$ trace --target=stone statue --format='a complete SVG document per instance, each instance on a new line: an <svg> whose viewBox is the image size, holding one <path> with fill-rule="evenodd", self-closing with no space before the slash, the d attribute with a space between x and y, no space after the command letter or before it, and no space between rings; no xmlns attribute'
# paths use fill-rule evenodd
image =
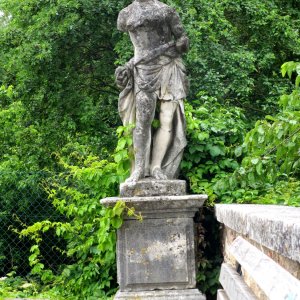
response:
<svg viewBox="0 0 300 300"><path fill-rule="evenodd" d="M176 178L186 142L185 131L185 122L183 100L187 96L188 83L184 66L180 55L188 51L189 41L178 15L174 9L157 0L135 0L132 4L121 11L118 17L118 29L129 33L134 49L134 57L122 67L118 67L116 71L116 83L122 90L119 97L119 112L124 125L135 124L135 128L133 132L133 143L135 160L132 172L126 183L134 185L141 179L147 176L151 176L159 180L163 180ZM158 110L160 124L152 139L152 122Z"/></svg>

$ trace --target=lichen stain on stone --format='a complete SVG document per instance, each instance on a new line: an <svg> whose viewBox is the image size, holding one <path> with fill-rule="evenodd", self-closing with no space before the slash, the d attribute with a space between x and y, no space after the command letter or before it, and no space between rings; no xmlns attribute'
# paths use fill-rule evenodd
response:
<svg viewBox="0 0 300 300"><path fill-rule="evenodd" d="M142 300L142 297L136 296L134 296L126 299L130 300Z"/></svg>
<svg viewBox="0 0 300 300"><path fill-rule="evenodd" d="M173 219L167 219L166 221L167 225L175 225L176 221Z"/></svg>
<svg viewBox="0 0 300 300"><path fill-rule="evenodd" d="M173 234L169 241L164 242L158 241L153 242L152 244L139 250L134 251L133 249L127 252L129 259L130 263L144 264L149 264L149 262L168 260L171 258L176 258L178 261L177 265L181 265L185 263L186 255L186 238L179 234Z"/></svg>
<svg viewBox="0 0 300 300"><path fill-rule="evenodd" d="M135 253L135 249L132 248L132 249L128 251L128 256L134 255Z"/></svg>
<svg viewBox="0 0 300 300"><path fill-rule="evenodd" d="M143 255L147 253L147 248L142 248L141 251L142 256Z"/></svg>

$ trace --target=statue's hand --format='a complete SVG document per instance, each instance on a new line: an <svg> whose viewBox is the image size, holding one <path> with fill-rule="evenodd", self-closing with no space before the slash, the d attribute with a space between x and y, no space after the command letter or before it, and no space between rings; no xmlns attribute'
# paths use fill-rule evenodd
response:
<svg viewBox="0 0 300 300"><path fill-rule="evenodd" d="M176 47L174 46L171 47L164 52L164 55L169 56L167 57L175 58L179 56L178 54L179 54Z"/></svg>
<svg viewBox="0 0 300 300"><path fill-rule="evenodd" d="M124 89L126 86L130 78L130 72L126 66L121 66L117 68L115 72L116 83L117 85L120 89Z"/></svg>
<svg viewBox="0 0 300 300"><path fill-rule="evenodd" d="M187 52L189 48L189 41L188 37L184 35L185 36L183 36L176 41L176 50L181 54Z"/></svg>

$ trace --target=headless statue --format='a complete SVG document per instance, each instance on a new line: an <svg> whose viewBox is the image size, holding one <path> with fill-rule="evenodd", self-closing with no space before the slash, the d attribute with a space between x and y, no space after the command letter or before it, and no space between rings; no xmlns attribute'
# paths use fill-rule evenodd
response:
<svg viewBox="0 0 300 300"><path fill-rule="evenodd" d="M134 57L124 66L116 68L116 83L122 89L119 99L119 112L124 125L135 124L133 132L134 161L131 175L126 182L133 185L139 180L147 176L151 176L159 180L163 180L176 178L186 142L185 133L185 122L183 100L187 96L188 84L184 66L181 59L181 55L188 50L189 42L178 15L174 9L156 0L135 0L132 4L121 11L118 18L118 29L129 33L134 49ZM158 109L160 126L153 135L151 124Z"/></svg>

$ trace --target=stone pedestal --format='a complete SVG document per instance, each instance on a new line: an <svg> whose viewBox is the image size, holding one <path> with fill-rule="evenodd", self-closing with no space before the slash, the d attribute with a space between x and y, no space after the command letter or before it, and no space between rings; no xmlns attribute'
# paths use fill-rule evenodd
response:
<svg viewBox="0 0 300 300"><path fill-rule="evenodd" d="M118 280L120 290L114 299L130 300L137 299L142 300L147 299L174 300L178 299L197 300L202 300L206 298L196 289L195 250L194 242L195 238L193 217L208 197L204 195L184 195L183 181L166 181L167 187L161 188L164 192L173 190L177 192L177 196L165 195L158 195L159 188L154 188L163 182L151 180L140 183L143 187L143 192L137 187L138 193L142 193L143 197L124 197L125 194L133 195L137 192L132 187L121 186L123 197L108 198L101 200L102 205L113 206L119 200L125 201L128 207L134 207L137 213L141 213L144 220L140 221L135 218L126 216L123 225L118 231L117 254ZM151 195L153 191L155 196Z"/></svg>
<svg viewBox="0 0 300 300"><path fill-rule="evenodd" d="M160 196L162 195L167 196L186 195L186 181L182 180L154 180L150 178L146 178L141 180L133 187L125 183L121 184L120 189L120 197L134 197L155 196Z"/></svg>

